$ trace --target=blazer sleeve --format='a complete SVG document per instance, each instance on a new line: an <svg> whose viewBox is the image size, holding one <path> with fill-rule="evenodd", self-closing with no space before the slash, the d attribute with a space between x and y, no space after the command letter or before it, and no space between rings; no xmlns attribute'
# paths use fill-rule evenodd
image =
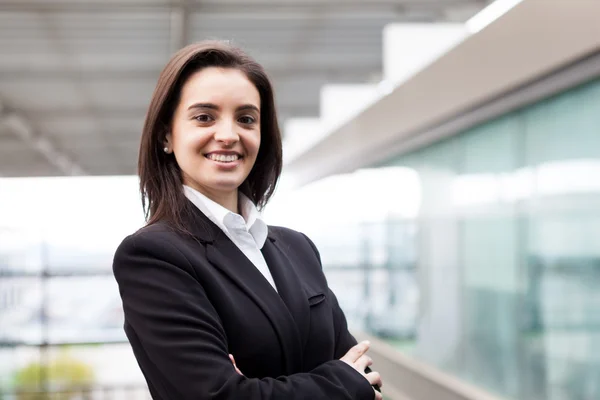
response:
<svg viewBox="0 0 600 400"><path fill-rule="evenodd" d="M374 396L373 390L366 379L344 362L337 360L327 362L309 372L274 378L247 378L237 374L228 357L227 337L216 311L195 276L193 268L183 253L163 235L152 232L142 232L125 239L116 251L113 264L113 271L118 284L125 316L125 328L139 364L153 393L162 399L185 400L211 399L216 400L246 399L251 400L280 400L323 399L372 400Z"/></svg>

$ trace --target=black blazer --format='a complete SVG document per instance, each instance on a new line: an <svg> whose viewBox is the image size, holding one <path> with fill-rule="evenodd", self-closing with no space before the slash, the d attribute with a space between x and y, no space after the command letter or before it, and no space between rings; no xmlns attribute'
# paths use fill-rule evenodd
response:
<svg viewBox="0 0 600 400"><path fill-rule="evenodd" d="M154 399L224 399L319 400L324 399L373 400L374 392L368 381L350 366L338 360L357 342L348 331L345 317L333 293L328 287L315 246L305 235L285 228L269 227L269 235L262 251L278 289L278 294L264 277L227 236L198 209L191 207L191 214L186 218L192 235L187 236L177 233L162 223L151 225L124 239L116 251L113 266L124 308L126 333ZM228 357L232 353L243 376L237 374Z"/></svg>

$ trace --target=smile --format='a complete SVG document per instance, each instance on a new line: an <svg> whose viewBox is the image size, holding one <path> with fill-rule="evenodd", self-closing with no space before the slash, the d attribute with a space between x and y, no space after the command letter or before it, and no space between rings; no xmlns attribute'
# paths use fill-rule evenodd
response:
<svg viewBox="0 0 600 400"><path fill-rule="evenodd" d="M242 158L240 155L236 154L226 154L228 155L222 154L210 153L206 155L205 156L205 157L213 161L215 161L225 163L230 163L238 160Z"/></svg>

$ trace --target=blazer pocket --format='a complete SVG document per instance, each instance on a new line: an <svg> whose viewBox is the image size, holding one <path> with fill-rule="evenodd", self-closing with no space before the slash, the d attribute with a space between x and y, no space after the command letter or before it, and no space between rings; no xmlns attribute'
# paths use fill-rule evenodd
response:
<svg viewBox="0 0 600 400"><path fill-rule="evenodd" d="M309 306L311 306L311 307L319 304L325 300L325 294L323 293L320 293L313 295L308 298Z"/></svg>

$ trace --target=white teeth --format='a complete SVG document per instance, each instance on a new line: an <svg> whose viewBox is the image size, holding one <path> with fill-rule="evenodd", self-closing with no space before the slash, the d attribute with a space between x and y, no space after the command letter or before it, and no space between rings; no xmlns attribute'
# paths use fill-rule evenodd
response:
<svg viewBox="0 0 600 400"><path fill-rule="evenodd" d="M213 153L206 156L210 159L214 161L223 162L231 162L235 161L240 157L237 155L227 155L215 154Z"/></svg>

